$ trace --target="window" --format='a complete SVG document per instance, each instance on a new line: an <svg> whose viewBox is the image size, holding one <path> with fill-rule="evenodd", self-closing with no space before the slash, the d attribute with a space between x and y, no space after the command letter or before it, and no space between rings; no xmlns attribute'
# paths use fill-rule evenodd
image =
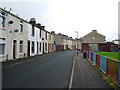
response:
<svg viewBox="0 0 120 90"><path fill-rule="evenodd" d="M53 40L53 35L51 33L51 40Z"/></svg>
<svg viewBox="0 0 120 90"><path fill-rule="evenodd" d="M41 28L40 30L40 35L39 33L41 39Z"/></svg>
<svg viewBox="0 0 120 90"><path fill-rule="evenodd" d="M34 52L34 41L32 41L32 45L31 47L32 49L31 48L33 54Z"/></svg>
<svg viewBox="0 0 120 90"><path fill-rule="evenodd" d="M23 41L20 41L20 53L23 53Z"/></svg>
<svg viewBox="0 0 120 90"><path fill-rule="evenodd" d="M49 40L51 40L51 34L49 34Z"/></svg>
<svg viewBox="0 0 120 90"><path fill-rule="evenodd" d="M46 31L45 37L47 40L47 33Z"/></svg>
<svg viewBox="0 0 120 90"><path fill-rule="evenodd" d="M47 51L47 43L45 43L45 51Z"/></svg>
<svg viewBox="0 0 120 90"><path fill-rule="evenodd" d="M40 53L41 51L41 41L39 47Z"/></svg>
<svg viewBox="0 0 120 90"><path fill-rule="evenodd" d="M20 24L20 32L23 32L23 24Z"/></svg>
<svg viewBox="0 0 120 90"><path fill-rule="evenodd" d="M5 53L5 38L0 38L0 55L4 55Z"/></svg>
<svg viewBox="0 0 120 90"><path fill-rule="evenodd" d="M5 17L0 15L0 27L5 27Z"/></svg>
<svg viewBox="0 0 120 90"><path fill-rule="evenodd" d="M35 28L32 24L32 34L30 35L34 36L34 30Z"/></svg>
<svg viewBox="0 0 120 90"><path fill-rule="evenodd" d="M5 44L0 44L0 55L4 55L5 51Z"/></svg>

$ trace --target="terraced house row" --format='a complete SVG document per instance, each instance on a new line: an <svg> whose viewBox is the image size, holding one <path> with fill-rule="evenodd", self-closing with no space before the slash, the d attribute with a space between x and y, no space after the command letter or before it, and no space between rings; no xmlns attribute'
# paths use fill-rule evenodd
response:
<svg viewBox="0 0 120 90"><path fill-rule="evenodd" d="M33 56L42 54L47 53L64 50L67 49L76 49L77 45L77 41L72 38L73 37L68 37L67 35L59 34L61 33L57 34L56 35L55 31L50 32L46 30L45 31L45 26L41 25L40 23L36 23L36 20L33 18L31 18L29 22L8 11L1 8L0 9L0 62L4 61L17 59L20 58L24 58L29 56Z"/></svg>

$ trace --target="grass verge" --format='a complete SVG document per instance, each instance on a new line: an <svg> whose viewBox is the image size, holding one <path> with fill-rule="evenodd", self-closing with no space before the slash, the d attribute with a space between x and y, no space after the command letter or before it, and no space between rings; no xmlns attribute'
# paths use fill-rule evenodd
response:
<svg viewBox="0 0 120 90"><path fill-rule="evenodd" d="M94 52L97 54L105 56L110 58L115 59L119 61L120 61L120 53L116 52Z"/></svg>

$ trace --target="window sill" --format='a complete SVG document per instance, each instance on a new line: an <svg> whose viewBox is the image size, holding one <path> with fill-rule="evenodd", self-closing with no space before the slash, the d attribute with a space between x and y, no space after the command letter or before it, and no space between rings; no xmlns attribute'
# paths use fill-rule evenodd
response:
<svg viewBox="0 0 120 90"><path fill-rule="evenodd" d="M20 32L18 33L23 35L23 32Z"/></svg>
<svg viewBox="0 0 120 90"><path fill-rule="evenodd" d="M21 55L25 53L19 53Z"/></svg>
<svg viewBox="0 0 120 90"><path fill-rule="evenodd" d="M0 29L4 30L8 30L6 28L2 27L0 27Z"/></svg>
<svg viewBox="0 0 120 90"><path fill-rule="evenodd" d="M0 58L4 58L6 56L4 55L0 55Z"/></svg>
<svg viewBox="0 0 120 90"><path fill-rule="evenodd" d="M36 37L32 35L30 35L33 37Z"/></svg>

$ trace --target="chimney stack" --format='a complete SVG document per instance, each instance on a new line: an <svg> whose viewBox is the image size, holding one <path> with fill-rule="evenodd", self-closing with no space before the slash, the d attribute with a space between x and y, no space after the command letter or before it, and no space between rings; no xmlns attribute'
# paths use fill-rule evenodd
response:
<svg viewBox="0 0 120 90"><path fill-rule="evenodd" d="M61 33L58 33L58 35L61 35Z"/></svg>
<svg viewBox="0 0 120 90"><path fill-rule="evenodd" d="M42 26L40 25L42 24L38 23L35 25L39 28Z"/></svg>
<svg viewBox="0 0 120 90"><path fill-rule="evenodd" d="M92 30L92 32L97 33L97 30Z"/></svg>
<svg viewBox="0 0 120 90"><path fill-rule="evenodd" d="M31 18L29 22L30 24L35 25L36 25L36 19L35 18Z"/></svg>
<svg viewBox="0 0 120 90"><path fill-rule="evenodd" d="M51 31L51 34L55 34L55 31Z"/></svg>
<svg viewBox="0 0 120 90"><path fill-rule="evenodd" d="M45 30L45 26L41 26L40 29Z"/></svg>

